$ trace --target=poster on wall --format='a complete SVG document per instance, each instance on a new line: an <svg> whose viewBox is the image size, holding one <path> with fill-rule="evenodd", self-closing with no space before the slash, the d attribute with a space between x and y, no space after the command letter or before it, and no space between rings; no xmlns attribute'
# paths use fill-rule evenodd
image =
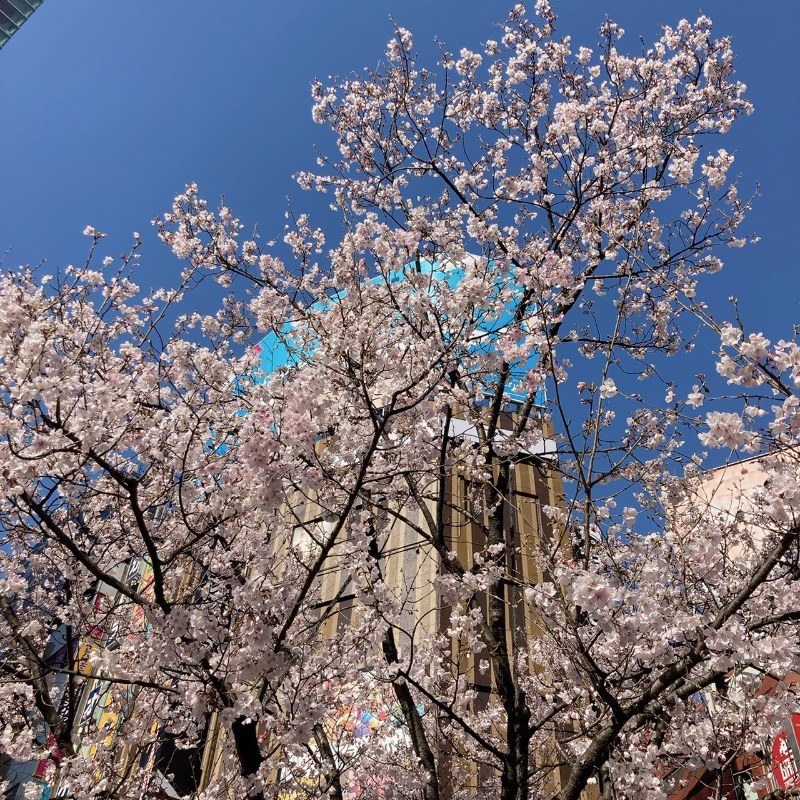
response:
<svg viewBox="0 0 800 800"><path fill-rule="evenodd" d="M339 770L343 800L357 800L365 795L383 797L386 790L395 782L398 775L412 768L415 762L409 733L401 710L390 687L366 674L360 682L345 685L329 682L326 689L329 699L328 711L321 723ZM281 778L286 788L279 796L281 800L298 800L306 795L310 787L318 788L324 780L320 766L322 762L316 742L312 740L295 754ZM374 767L379 762L383 768L367 770L357 768L359 760L367 754ZM417 710L421 717L426 712L419 704ZM383 755L375 761L378 752Z"/></svg>

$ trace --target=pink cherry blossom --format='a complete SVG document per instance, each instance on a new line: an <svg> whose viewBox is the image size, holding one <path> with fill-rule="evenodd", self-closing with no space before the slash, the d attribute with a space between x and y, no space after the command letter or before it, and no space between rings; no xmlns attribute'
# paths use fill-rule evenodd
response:
<svg viewBox="0 0 800 800"><path fill-rule="evenodd" d="M70 797L157 798L167 794L169 746L204 767L194 797L397 797L466 800L573 800L589 794L655 800L670 791L669 776L702 773L722 792L721 766L754 757L797 709L800 490L800 347L790 333L776 343L744 324L718 323L703 278L723 268L726 248L747 243L739 231L746 212L718 139L752 108L734 71L730 40L717 37L707 16L665 28L649 46L608 20L592 50L559 32L551 4L540 0L531 14L518 4L482 51L459 47L435 65L418 64L410 31L397 27L380 70L312 85L313 120L330 128L338 149L297 178L304 190L326 192L342 222L325 230L306 213L290 214L281 242L263 243L229 207L213 208L190 183L154 226L178 263L166 287L145 293L135 282L141 237L112 262L93 227L86 264L49 277L24 268L0 276L0 716L3 754L47 763L54 790ZM698 328L712 332L715 350L693 380L680 354L703 347ZM197 286L214 279L224 288L213 311L195 302Z"/></svg>

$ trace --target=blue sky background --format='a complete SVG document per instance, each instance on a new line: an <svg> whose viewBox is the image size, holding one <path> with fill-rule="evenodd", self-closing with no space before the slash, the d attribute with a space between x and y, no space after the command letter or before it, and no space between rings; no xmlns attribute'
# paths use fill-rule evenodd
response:
<svg viewBox="0 0 800 800"><path fill-rule="evenodd" d="M47 0L0 53L0 139L3 155L0 201L0 248L5 269L46 259L49 269L83 261L89 242L80 233L88 224L108 233L107 252L115 254L127 248L134 229L144 236L142 285L174 285L181 266L157 240L149 221L165 210L187 182L197 181L201 194L215 204L221 195L250 230L256 223L265 240L281 234L288 195L296 212L321 208L320 199L295 187L291 174L315 166L314 145L333 153L331 135L311 122L309 88L311 80L377 66L392 31L390 17L414 32L417 49L436 61L435 35L454 51L498 36L492 24L505 18L506 3L471 0L351 0L280 3L267 0ZM707 13L714 20L716 33L733 35L739 78L746 82L757 111L718 143L736 154L744 195L761 183L761 195L745 229L763 237L757 246L723 253L727 267L708 284L713 305L724 306L724 298L738 294L748 326L787 339L800 318L800 296L796 262L798 155L800 104L797 33L800 28L800 3L790 0L756 3L739 0L674 0L663 2L563 0L555 4L560 35L571 35L574 46L597 44L597 28L607 14L624 26L629 50L639 49L639 36L649 43L658 35L660 25ZM202 290L212 294L219 289L210 283Z"/></svg>

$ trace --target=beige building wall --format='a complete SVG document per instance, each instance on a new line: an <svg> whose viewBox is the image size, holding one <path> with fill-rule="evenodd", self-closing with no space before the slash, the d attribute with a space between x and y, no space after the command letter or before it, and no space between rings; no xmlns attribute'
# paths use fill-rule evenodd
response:
<svg viewBox="0 0 800 800"><path fill-rule="evenodd" d="M544 453L523 457L514 467L505 523L507 532L506 570L511 579L505 593L508 606L507 644L510 653L524 651L528 637L540 635L536 621L524 602L524 587L541 581L539 549L543 542L553 543L556 536L541 507L563 504L563 489L551 446ZM444 632L449 628L451 610L436 590L436 579L445 570L438 552L420 531L426 530L425 515L413 501L385 516L386 525L378 536L381 555L380 564L385 583L402 604L395 635L402 659L412 639ZM446 546L458 555L459 562L469 569L474 563L475 554L485 550L486 542L481 528L482 516L472 508L469 483L456 473L445 481L444 521ZM319 576L319 607L324 619L317 634L323 640L335 638L338 630L353 623L356 610L354 576L344 568L341 553L347 532L342 530L339 543L333 547ZM314 502L298 497L292 508L284 511L284 527L294 530L291 549L285 539L277 544L276 559L292 557L290 550L314 552L310 540L325 541L335 525ZM464 677L469 687L477 691L476 705L483 707L491 701L491 673L479 670L479 661L489 658L486 653L473 655L465 642L455 638L450 640L453 671ZM204 785L220 771L220 731L212 724L204 760ZM428 511L435 516L437 500L435 482L423 491ZM479 767L471 764L467 771L476 790L482 779ZM442 759L446 770L458 758L457 753ZM509 428L514 419L507 416L504 423ZM546 431L546 441L551 442L551 431ZM485 610L485 598L478 599Z"/></svg>

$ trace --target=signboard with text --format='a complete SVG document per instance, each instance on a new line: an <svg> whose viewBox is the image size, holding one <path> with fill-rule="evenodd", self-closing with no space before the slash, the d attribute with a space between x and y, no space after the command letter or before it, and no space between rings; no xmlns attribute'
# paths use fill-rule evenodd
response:
<svg viewBox="0 0 800 800"><path fill-rule="evenodd" d="M800 714L792 714L790 730L780 732L773 741L771 753L772 771L778 786L782 789L787 789L800 785L800 770L796 756L797 744L800 737Z"/></svg>

